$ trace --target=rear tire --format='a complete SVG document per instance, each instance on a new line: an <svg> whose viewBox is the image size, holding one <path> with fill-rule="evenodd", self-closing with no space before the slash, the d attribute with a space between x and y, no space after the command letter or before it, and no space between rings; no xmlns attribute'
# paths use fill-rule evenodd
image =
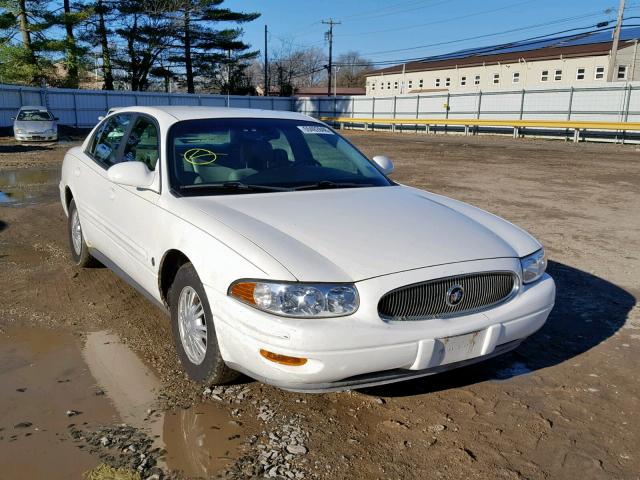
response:
<svg viewBox="0 0 640 480"><path fill-rule="evenodd" d="M74 263L80 267L88 267L97 265L98 263L89 252L89 249L85 241L77 208L74 200L72 199L68 208L68 235L71 258Z"/></svg>
<svg viewBox="0 0 640 480"><path fill-rule="evenodd" d="M226 365L221 355L210 308L207 297L202 284L192 264L187 262L179 268L169 292L169 302L174 343L184 369L193 380L208 384L226 384L237 378L240 374Z"/></svg>

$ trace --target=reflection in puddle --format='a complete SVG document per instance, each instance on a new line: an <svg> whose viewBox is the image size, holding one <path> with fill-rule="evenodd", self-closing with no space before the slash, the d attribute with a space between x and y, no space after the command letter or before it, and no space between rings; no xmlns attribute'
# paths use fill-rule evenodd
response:
<svg viewBox="0 0 640 480"><path fill-rule="evenodd" d="M0 204L21 205L37 203L42 201L55 199L58 195L58 185L60 177L60 173L59 169L42 169L38 170L30 169L19 169L15 170L0 171Z"/></svg>
<svg viewBox="0 0 640 480"><path fill-rule="evenodd" d="M189 409L166 412L164 418L164 425L162 437L167 451L167 463L170 468L183 471L187 476L204 476L208 478L228 465L241 442L241 431L239 422L230 421L227 413L215 405L203 404Z"/></svg>
<svg viewBox="0 0 640 480"><path fill-rule="evenodd" d="M172 470L180 470L189 476L210 476L226 466L241 442L240 424L231 420L227 411L213 404L203 404L187 409L152 414L150 419L149 412L153 411L155 400L160 387L160 382L132 351L122 343L116 335L103 332L94 332L88 334L83 355L93 376L108 395L123 420L132 425L147 431L159 447L167 450L166 467Z"/></svg>

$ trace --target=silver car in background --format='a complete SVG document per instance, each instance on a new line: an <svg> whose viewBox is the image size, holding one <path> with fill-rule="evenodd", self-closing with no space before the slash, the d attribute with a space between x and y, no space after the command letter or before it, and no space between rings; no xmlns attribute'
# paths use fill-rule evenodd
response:
<svg viewBox="0 0 640 480"><path fill-rule="evenodd" d="M14 138L18 141L58 141L57 124L58 118L53 115L46 107L40 106L22 106L19 110L16 116L11 119L14 120L13 128L14 130Z"/></svg>

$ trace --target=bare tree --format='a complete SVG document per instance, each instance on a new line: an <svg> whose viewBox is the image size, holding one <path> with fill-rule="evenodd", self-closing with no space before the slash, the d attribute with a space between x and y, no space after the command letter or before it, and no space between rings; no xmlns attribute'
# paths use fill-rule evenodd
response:
<svg viewBox="0 0 640 480"><path fill-rule="evenodd" d="M356 51L349 51L337 57L335 63L339 68L337 74L337 85L344 87L364 87L366 80L364 73L372 68L373 66L370 60L364 58Z"/></svg>
<svg viewBox="0 0 640 480"><path fill-rule="evenodd" d="M279 49L275 50L269 60L269 71L270 85L277 88L279 95L285 96L293 94L298 88L305 87L318 86L323 85L326 56L320 48L296 49L291 42L283 42ZM255 60L248 71L255 85L263 84L264 79L264 62Z"/></svg>

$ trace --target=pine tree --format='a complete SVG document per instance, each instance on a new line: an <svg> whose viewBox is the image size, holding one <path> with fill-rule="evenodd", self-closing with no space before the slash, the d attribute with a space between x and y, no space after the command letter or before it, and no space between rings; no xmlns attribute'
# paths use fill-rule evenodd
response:
<svg viewBox="0 0 640 480"><path fill-rule="evenodd" d="M176 12L178 16L179 27L176 33L179 47L182 51L182 55L172 57L173 61L182 63L184 67L188 93L195 93L195 79L200 76L211 75L212 70L219 71L220 63L225 63L230 57L239 61L254 58L259 53L248 51L250 47L240 40L243 31L238 28L216 30L215 25L220 22L246 23L259 17L260 13L249 13L235 12L221 6L224 0L180 0ZM227 55L230 50L232 55Z"/></svg>
<svg viewBox="0 0 640 480"><path fill-rule="evenodd" d="M88 49L81 45L76 33L80 26L85 25L92 13L90 8L83 3L79 2L72 4L70 0L63 0L61 9L57 9L51 12L46 13L44 17L50 27L60 27L64 32L64 37L60 38L48 37L42 42L42 49L54 53L62 53L64 57L62 62L66 73L65 78L59 83L63 86L71 88L78 88L79 84L81 67L83 66L85 57Z"/></svg>
<svg viewBox="0 0 640 480"><path fill-rule="evenodd" d="M0 55L2 62L0 73L5 81L11 81L30 84L37 84L48 77L52 77L52 64L46 55L45 40L44 32L51 26L45 17L48 13L47 2L40 0L0 0L0 22L4 28L2 36L3 43Z"/></svg>
<svg viewBox="0 0 640 480"><path fill-rule="evenodd" d="M172 19L168 16L170 3L157 2L153 5L132 0L121 0L118 4L118 11L121 18L120 26L114 31L126 42L123 51L117 51L113 59L114 65L124 72L124 78L130 85L131 90L147 90L152 69L156 66L161 54L167 50L175 36Z"/></svg>

